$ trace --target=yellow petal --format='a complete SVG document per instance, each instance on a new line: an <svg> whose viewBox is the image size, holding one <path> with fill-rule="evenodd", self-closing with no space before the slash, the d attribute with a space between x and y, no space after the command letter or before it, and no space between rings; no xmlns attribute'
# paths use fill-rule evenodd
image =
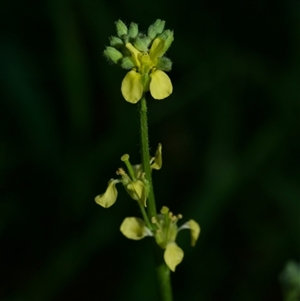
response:
<svg viewBox="0 0 300 301"><path fill-rule="evenodd" d="M156 70L150 74L151 79L150 84L150 92L153 98L156 99L163 99L167 97L172 93L173 89L171 81L167 74L160 70Z"/></svg>
<svg viewBox="0 0 300 301"><path fill-rule="evenodd" d="M105 208L108 208L114 204L117 198L118 193L116 188L115 185L120 182L119 180L115 180L111 179L108 183L108 186L104 194L99 195L95 197L95 202L101 206Z"/></svg>
<svg viewBox="0 0 300 301"><path fill-rule="evenodd" d="M191 233L191 245L194 246L195 246L196 242L197 241L201 230L199 224L195 221L191 219L191 221L190 219L188 223Z"/></svg>
<svg viewBox="0 0 300 301"><path fill-rule="evenodd" d="M126 46L126 48L130 51L133 61L135 65L135 66L139 68L141 64L140 65L139 57L141 53L141 52L134 47L131 43L127 43Z"/></svg>
<svg viewBox="0 0 300 301"><path fill-rule="evenodd" d="M135 71L136 70L132 70L127 73L122 82L121 89L122 94L126 101L130 102L131 103L136 103L141 99L143 92L143 86L141 78L141 74Z"/></svg>
<svg viewBox="0 0 300 301"><path fill-rule="evenodd" d="M162 147L161 143L159 143L155 154L155 157L151 159L154 159L154 161L151 165L152 170L153 169L160 170L162 166Z"/></svg>
<svg viewBox="0 0 300 301"><path fill-rule="evenodd" d="M143 182L139 180L132 182L126 186L128 192L133 199L140 202L142 206L145 206L146 208L146 195L145 186Z"/></svg>
<svg viewBox="0 0 300 301"><path fill-rule="evenodd" d="M158 58L160 58L164 53L164 48L165 44L164 40L160 39L161 38L156 38L153 42L151 48L149 52L149 55L151 60L154 64L156 66Z"/></svg>
<svg viewBox="0 0 300 301"><path fill-rule="evenodd" d="M147 229L143 220L139 218L133 217L127 217L129 218L125 218L120 227L120 230L124 236L130 239L135 240L139 240L150 234L149 233L150 230Z"/></svg>
<svg viewBox="0 0 300 301"><path fill-rule="evenodd" d="M184 254L183 250L179 247L178 248L177 244L174 242L168 244L164 253L164 259L168 267L174 272L177 265L183 260Z"/></svg>

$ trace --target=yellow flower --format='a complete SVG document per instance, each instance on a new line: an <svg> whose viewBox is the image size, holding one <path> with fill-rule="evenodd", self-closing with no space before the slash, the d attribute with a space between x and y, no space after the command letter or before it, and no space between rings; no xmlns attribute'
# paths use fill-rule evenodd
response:
<svg viewBox="0 0 300 301"><path fill-rule="evenodd" d="M177 225L178 220L182 218L180 214L176 216L171 213L167 207L163 207L160 214L157 215L157 218L153 217L151 221L156 225L156 229L152 234L151 230L146 227L145 223L142 219L133 217L125 218L120 228L123 235L130 239L136 240L140 240L146 236L154 236L157 244L163 249L165 249L164 254L164 259L166 264L170 270L174 272L178 264L183 260L184 254L183 250L176 244L176 238L179 231L183 229L190 229L191 235L192 246L194 246L199 236L200 232L200 227L196 221L192 220L187 222L178 228Z"/></svg>
<svg viewBox="0 0 300 301"><path fill-rule="evenodd" d="M126 43L126 47L130 52L132 61L135 67L127 73L122 82L121 88L122 94L126 101L133 103L137 103L141 99L143 92L150 90L152 97L156 99L163 99L167 97L171 94L173 89L171 81L167 74L157 68L158 61L163 55L165 51L165 41L160 38L156 38L153 42L149 52L141 52L130 43Z"/></svg>

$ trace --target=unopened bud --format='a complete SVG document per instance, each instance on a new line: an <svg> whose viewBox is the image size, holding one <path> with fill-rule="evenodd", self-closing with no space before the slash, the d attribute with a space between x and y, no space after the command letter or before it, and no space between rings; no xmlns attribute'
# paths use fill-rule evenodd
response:
<svg viewBox="0 0 300 301"><path fill-rule="evenodd" d="M114 47L118 48L123 45L123 42L120 38L113 36L111 37L110 38L110 44L113 48Z"/></svg>
<svg viewBox="0 0 300 301"><path fill-rule="evenodd" d="M115 48L108 46L107 47L104 51L104 55L109 59L116 64L117 64L119 60L123 58L123 57L122 53L115 49Z"/></svg>
<svg viewBox="0 0 300 301"><path fill-rule="evenodd" d="M116 23L115 21L116 26L116 30L119 37L121 38L122 36L127 34L128 30L126 25L120 20L119 19Z"/></svg>
<svg viewBox="0 0 300 301"><path fill-rule="evenodd" d="M148 37L152 40L154 40L157 34L157 32L154 26L152 25L150 25L148 29Z"/></svg>
<svg viewBox="0 0 300 301"><path fill-rule="evenodd" d="M134 68L135 66L131 58L129 57L124 57L121 62L121 66L123 69L130 70Z"/></svg>
<svg viewBox="0 0 300 301"><path fill-rule="evenodd" d="M153 25L155 29L157 34L161 34L163 32L165 24L165 21L163 20L157 19Z"/></svg>
<svg viewBox="0 0 300 301"><path fill-rule="evenodd" d="M158 61L157 68L164 71L170 71L172 68L172 62L169 58L165 57L160 57Z"/></svg>
<svg viewBox="0 0 300 301"><path fill-rule="evenodd" d="M148 46L150 45L151 41L151 39L149 37L145 36L141 37L137 37L135 41L134 40L134 44L135 48L139 50L140 51L142 51L147 52L148 50Z"/></svg>
<svg viewBox="0 0 300 301"><path fill-rule="evenodd" d="M137 24L132 22L129 27L128 36L131 38L136 38L136 37L138 34L138 26Z"/></svg>
<svg viewBox="0 0 300 301"><path fill-rule="evenodd" d="M164 53L166 52L171 45L174 39L174 35L173 31L169 30L165 30L162 34L159 35L159 38L163 39L165 41L164 48Z"/></svg>

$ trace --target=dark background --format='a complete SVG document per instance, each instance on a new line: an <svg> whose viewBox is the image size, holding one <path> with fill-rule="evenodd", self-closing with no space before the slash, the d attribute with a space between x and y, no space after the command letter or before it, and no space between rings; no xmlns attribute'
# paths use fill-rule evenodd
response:
<svg viewBox="0 0 300 301"><path fill-rule="evenodd" d="M170 97L160 101L149 98L150 143L153 153L159 141L163 146L163 169L153 172L157 204L169 206L173 212L183 214L183 222L191 218L199 222L203 231L195 248L190 247L188 231L180 232L178 243L184 250L186 256L172 276L175 300L227 301L283 301L278 277L287 260L300 260L299 219L300 210L299 139L300 1L160 1L119 0L115 1L77 0L27 1L1 1L0 17L1 21L1 192L0 215L1 250L0 277L0 299L5 301L158 300L150 238L137 242L128 240L118 231L122 220L128 216L140 216L138 208L119 185L119 196L115 205L107 210L95 204L94 197L105 191L108 179L115 177L116 168L123 166L120 157L129 152L133 164L139 163L139 135L138 106L127 103L121 96L120 85L126 71L108 63L102 54L109 37L115 34L114 21L121 19L128 24L134 20L143 31L158 18L166 20L166 27L175 31L175 39L168 53L174 64L169 74L175 90Z"/></svg>

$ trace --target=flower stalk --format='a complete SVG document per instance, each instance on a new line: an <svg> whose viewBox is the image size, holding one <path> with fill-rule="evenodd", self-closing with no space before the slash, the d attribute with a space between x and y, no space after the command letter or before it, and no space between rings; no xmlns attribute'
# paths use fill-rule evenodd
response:
<svg viewBox="0 0 300 301"><path fill-rule="evenodd" d="M160 262L162 263L158 264L156 269L157 273L159 289L160 293L160 297L162 301L171 301L173 300L172 291L170 270L165 263L166 262Z"/></svg>
<svg viewBox="0 0 300 301"><path fill-rule="evenodd" d="M149 191L148 199L147 204L148 212L148 216L150 220L154 217L156 218L156 206L153 186L151 169L150 166L149 143L148 126L147 105L146 98L144 93L141 99L140 104L140 133L142 164L146 179L148 181L150 190ZM156 255L155 257L156 269L158 281L160 295L161 301L172 301L172 290L170 274L170 270L167 266L163 260L161 249L156 245L158 244L153 244L153 249Z"/></svg>
<svg viewBox="0 0 300 301"><path fill-rule="evenodd" d="M148 128L147 105L145 95L144 93L140 102L140 136L141 148L142 164L146 179L149 185L149 192L147 206L148 216L151 221L152 216L156 216L156 208L155 199L152 180L152 176L150 164L149 145Z"/></svg>

